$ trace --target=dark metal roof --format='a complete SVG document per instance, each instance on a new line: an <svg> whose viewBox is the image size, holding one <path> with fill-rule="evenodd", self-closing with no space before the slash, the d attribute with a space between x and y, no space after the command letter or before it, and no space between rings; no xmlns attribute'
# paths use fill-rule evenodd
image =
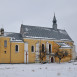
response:
<svg viewBox="0 0 77 77"><path fill-rule="evenodd" d="M22 37L27 38L27 37L40 38L45 38L59 40L68 40L72 41L72 40L66 31L66 30L57 29L57 30L56 32L53 28L41 27L35 26L23 25L22 23L21 27L21 31L20 32L22 35Z"/></svg>
<svg viewBox="0 0 77 77"><path fill-rule="evenodd" d="M16 33L10 32L6 32L5 31L4 36L13 38L15 40L22 40L22 37L20 33Z"/></svg>

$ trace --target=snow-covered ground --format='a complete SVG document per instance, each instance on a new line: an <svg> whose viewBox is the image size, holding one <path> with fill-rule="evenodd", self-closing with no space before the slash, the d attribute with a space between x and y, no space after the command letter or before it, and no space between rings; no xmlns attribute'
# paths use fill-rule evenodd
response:
<svg viewBox="0 0 77 77"><path fill-rule="evenodd" d="M76 62L74 63L63 63L59 64L57 63L43 64L0 64L0 77L77 77L77 63Z"/></svg>

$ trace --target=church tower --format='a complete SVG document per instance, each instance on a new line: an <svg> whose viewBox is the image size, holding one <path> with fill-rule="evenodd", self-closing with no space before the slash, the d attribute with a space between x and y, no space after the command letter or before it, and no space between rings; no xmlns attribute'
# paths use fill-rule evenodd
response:
<svg viewBox="0 0 77 77"><path fill-rule="evenodd" d="M57 21L54 13L53 22L53 29L56 30L57 30Z"/></svg>

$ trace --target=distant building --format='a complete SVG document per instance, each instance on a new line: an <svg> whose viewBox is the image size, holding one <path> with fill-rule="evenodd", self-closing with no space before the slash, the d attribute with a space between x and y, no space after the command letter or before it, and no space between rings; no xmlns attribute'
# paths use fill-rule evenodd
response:
<svg viewBox="0 0 77 77"><path fill-rule="evenodd" d="M68 54L67 56L62 58L61 61L62 62L67 62L71 60L76 58L75 53L75 48L74 41L73 41L65 30L57 29L57 21L55 16L54 14L53 21L53 27L51 28L43 27L33 26L25 25L21 24L20 33L6 32L5 33L3 28L0 29L0 63L33 63L37 62L35 63L42 62L48 62L52 63L54 62L58 62L59 60L57 56L55 56L55 53L60 51L61 52L65 52L65 50Z"/></svg>

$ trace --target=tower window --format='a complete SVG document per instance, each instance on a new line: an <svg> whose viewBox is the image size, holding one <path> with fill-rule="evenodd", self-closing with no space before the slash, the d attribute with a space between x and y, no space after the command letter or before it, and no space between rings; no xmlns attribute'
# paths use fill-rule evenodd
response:
<svg viewBox="0 0 77 77"><path fill-rule="evenodd" d="M7 47L7 40L4 40L4 47Z"/></svg>
<svg viewBox="0 0 77 77"><path fill-rule="evenodd" d="M15 46L15 51L18 52L18 45Z"/></svg>
<svg viewBox="0 0 77 77"><path fill-rule="evenodd" d="M31 52L34 52L34 46L31 46Z"/></svg>
<svg viewBox="0 0 77 77"><path fill-rule="evenodd" d="M44 48L45 50L44 45L44 44L42 44L42 52L44 52Z"/></svg>

